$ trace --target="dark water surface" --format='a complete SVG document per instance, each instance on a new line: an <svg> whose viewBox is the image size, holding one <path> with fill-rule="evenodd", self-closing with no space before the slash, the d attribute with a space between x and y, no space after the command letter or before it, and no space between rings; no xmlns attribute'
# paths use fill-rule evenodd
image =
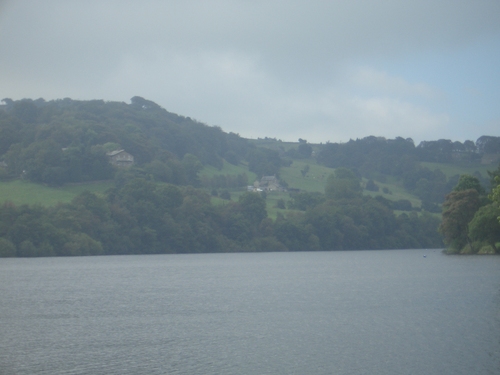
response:
<svg viewBox="0 0 500 375"><path fill-rule="evenodd" d="M500 256L446 256L435 250L219 254L20 259L0 259L0 374L337 374L428 374L500 374Z"/></svg>

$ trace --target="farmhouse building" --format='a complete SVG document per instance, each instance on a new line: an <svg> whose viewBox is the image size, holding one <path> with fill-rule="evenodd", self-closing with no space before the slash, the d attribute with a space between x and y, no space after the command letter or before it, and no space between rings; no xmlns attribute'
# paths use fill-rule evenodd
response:
<svg viewBox="0 0 500 375"><path fill-rule="evenodd" d="M122 149L123 150L117 150L110 152L107 153L108 158L111 164L118 167L129 167L133 165L134 163L134 159L133 155L129 154L129 153Z"/></svg>
<svg viewBox="0 0 500 375"><path fill-rule="evenodd" d="M277 176L263 176L260 181L255 181L254 186L255 190L272 191L284 191L283 187L280 185L279 180L275 177Z"/></svg>

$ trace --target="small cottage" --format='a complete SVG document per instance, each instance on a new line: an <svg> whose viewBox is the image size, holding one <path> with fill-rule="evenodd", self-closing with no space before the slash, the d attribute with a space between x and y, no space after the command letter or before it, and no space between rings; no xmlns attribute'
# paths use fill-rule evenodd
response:
<svg viewBox="0 0 500 375"><path fill-rule="evenodd" d="M255 188L257 188L266 191L282 191L284 190L282 186L280 184L278 179L274 176L263 176L260 181L254 184Z"/></svg>
<svg viewBox="0 0 500 375"><path fill-rule="evenodd" d="M134 159L133 155L129 154L129 153L122 149L123 150L117 150L110 152L107 153L108 158L110 163L115 166L122 168L123 167L129 167L133 165L134 163Z"/></svg>

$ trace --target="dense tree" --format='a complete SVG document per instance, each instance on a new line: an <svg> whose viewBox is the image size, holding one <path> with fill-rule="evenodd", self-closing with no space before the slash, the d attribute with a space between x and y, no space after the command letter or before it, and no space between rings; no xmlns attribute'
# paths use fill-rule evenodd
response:
<svg viewBox="0 0 500 375"><path fill-rule="evenodd" d="M301 142L299 145L297 150L299 155L303 158L308 158L311 156L313 149L312 151L312 146L304 142Z"/></svg>
<svg viewBox="0 0 500 375"><path fill-rule="evenodd" d="M461 175L459 180L457 184L453 190L457 192L472 189L476 190L479 194L484 194L484 190L479 181L476 177L470 175L464 174L465 175Z"/></svg>
<svg viewBox="0 0 500 375"><path fill-rule="evenodd" d="M500 176L496 176L494 180L495 181L497 185L493 188L491 193L489 197L494 203L497 207L500 207ZM498 217L499 223L500 221L500 214Z"/></svg>
<svg viewBox="0 0 500 375"><path fill-rule="evenodd" d="M496 252L500 249L497 245L500 240L500 223L498 219L500 215L500 206L495 202L496 182L500 183L500 177L495 177L495 172L489 172L490 176L494 178L492 182L493 187L492 191L488 197L485 195L485 191L477 177L469 175L461 175L454 189L447 197L443 206L443 218L440 229L445 238L445 242L449 247L448 252L475 253L480 252L492 253Z"/></svg>
<svg viewBox="0 0 500 375"><path fill-rule="evenodd" d="M355 198L360 196L362 191L359 178L350 170L345 168L338 168L334 173L328 177L326 184L325 190L325 194L328 199L332 199L336 200L341 199L350 199Z"/></svg>
<svg viewBox="0 0 500 375"><path fill-rule="evenodd" d="M286 248L292 251L298 251L317 250L311 246L310 239L311 235L304 226L289 220L282 220L277 222L274 230L276 238L282 243L286 246Z"/></svg>
<svg viewBox="0 0 500 375"><path fill-rule="evenodd" d="M479 153L492 154L500 153L500 137L488 136L481 136L476 142L477 149Z"/></svg>
<svg viewBox="0 0 500 375"><path fill-rule="evenodd" d="M291 199L288 204L290 209L302 210L304 211L309 208L313 208L319 204L325 201L325 195L318 192L309 192L303 191L305 192L300 192L291 194Z"/></svg>
<svg viewBox="0 0 500 375"><path fill-rule="evenodd" d="M1 238L0 236L0 257L15 257L16 255L16 249L13 243L7 239L5 238Z"/></svg>
<svg viewBox="0 0 500 375"><path fill-rule="evenodd" d="M260 177L265 176L279 175L279 170L282 165L282 161L277 151L272 150L259 148L261 149L257 149L251 150L247 156L249 170L255 173Z"/></svg>
<svg viewBox="0 0 500 375"><path fill-rule="evenodd" d="M500 223L498 219L500 216L500 207L494 204L489 204L478 209L468 226L469 236L473 241L487 243L492 249L496 249L496 243L500 242ZM481 250L476 247L474 250Z"/></svg>
<svg viewBox="0 0 500 375"><path fill-rule="evenodd" d="M354 168L362 172L365 177L373 178L375 173L379 173L397 175L408 169L415 162L415 148L412 138L404 139L400 137L392 140L388 140L382 137L369 136L361 139L353 140L343 144L331 143L324 145L318 154L317 161L321 164L334 168L341 167Z"/></svg>
<svg viewBox="0 0 500 375"><path fill-rule="evenodd" d="M189 154L185 154L182 162L185 172L187 180L187 184L191 185L198 188L201 184L198 174L202 170L203 166L197 157L193 155L188 153Z"/></svg>
<svg viewBox="0 0 500 375"><path fill-rule="evenodd" d="M389 206L371 197L335 200L318 199L305 213L288 214L286 218L279 215L275 222L267 217L265 201L260 194L247 192L241 195L238 201L216 206L211 204L210 197L206 192L190 187L182 187L136 178L128 182L122 187L109 190L103 198L87 191L76 197L71 203L58 205L52 208L22 206L18 207L6 203L0 209L0 256L61 256L117 254L172 253L227 251L297 250L320 250L402 248L410 246L439 246L439 239L434 238L431 230L435 224L432 220L413 218L407 222L396 219Z"/></svg>
<svg viewBox="0 0 500 375"><path fill-rule="evenodd" d="M39 111L37 107L32 100L24 99L26 100L17 101L13 103L11 111L13 115L23 122L28 124L35 123L37 119Z"/></svg>
<svg viewBox="0 0 500 375"><path fill-rule="evenodd" d="M447 195L443 207L443 218L439 230L443 234L445 242L451 250L457 252L462 250L467 243L472 249L472 244L469 235L469 224L480 206L479 192L475 189L466 189L468 190L454 191Z"/></svg>
<svg viewBox="0 0 500 375"><path fill-rule="evenodd" d="M255 225L259 225L262 220L267 217L266 207L266 203L264 199L259 194L251 192L246 192L239 197L238 204L244 217L248 220Z"/></svg>
<svg viewBox="0 0 500 375"><path fill-rule="evenodd" d="M231 196L229 191L227 189L223 189L225 190L222 190L220 194L220 198L226 200L231 200Z"/></svg>
<svg viewBox="0 0 500 375"><path fill-rule="evenodd" d="M499 164L496 170L490 171L488 171L488 175L490 179L490 187L492 191L499 185L500 185L500 164Z"/></svg>

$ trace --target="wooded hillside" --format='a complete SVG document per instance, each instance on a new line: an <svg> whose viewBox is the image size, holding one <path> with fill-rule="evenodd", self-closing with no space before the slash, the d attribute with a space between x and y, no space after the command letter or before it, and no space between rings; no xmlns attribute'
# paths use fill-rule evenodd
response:
<svg viewBox="0 0 500 375"><path fill-rule="evenodd" d="M4 100L0 110L0 177L4 180L20 179L50 186L101 180L113 180L115 187L99 195L85 191L71 202L48 207L20 205L5 202L0 209L0 254L4 256L25 256L240 251L278 251L442 247L441 237L437 230L440 220L428 212L438 212L446 194L458 183L459 175L448 176L441 170L429 168L422 164L434 162L478 166L485 155L494 159L500 152L499 137L484 137L462 143L443 140L415 145L411 139L369 137L342 144L329 143L314 146L303 140L285 147L281 141L258 142L169 112L149 100L134 96L129 104L116 102L61 100ZM306 190L291 186L281 175L295 163L302 165L301 174L305 180L312 169L324 166L326 172L320 189ZM255 181L250 177L274 176L281 193L272 208L265 205L273 191L246 191ZM390 180L398 182L406 191L421 200L421 207L403 199L393 200L379 188ZM126 168L111 159L117 155L127 156ZM490 182L479 171L477 180L484 185ZM211 168L222 172L209 175L200 172ZM235 173L224 173L228 164L234 166ZM275 210L272 218L268 214L269 209Z"/></svg>

